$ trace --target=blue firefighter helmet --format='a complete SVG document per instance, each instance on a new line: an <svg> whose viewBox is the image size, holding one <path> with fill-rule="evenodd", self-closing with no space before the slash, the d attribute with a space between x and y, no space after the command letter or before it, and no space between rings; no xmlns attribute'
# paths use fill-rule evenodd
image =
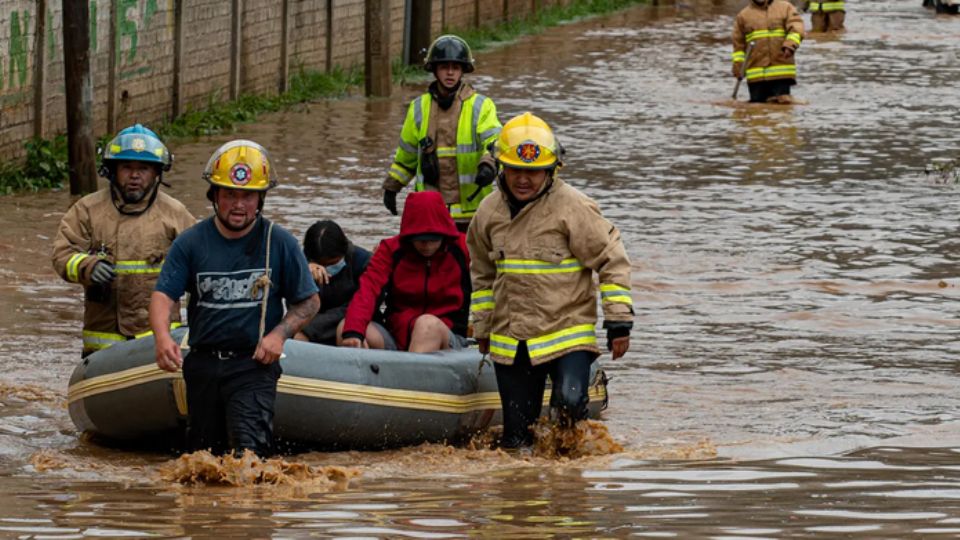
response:
<svg viewBox="0 0 960 540"><path fill-rule="evenodd" d="M163 171L168 171L172 163L172 156L168 149L155 133L139 123L121 130L102 150L102 163L106 169L113 169L118 161L136 161L156 164Z"/></svg>

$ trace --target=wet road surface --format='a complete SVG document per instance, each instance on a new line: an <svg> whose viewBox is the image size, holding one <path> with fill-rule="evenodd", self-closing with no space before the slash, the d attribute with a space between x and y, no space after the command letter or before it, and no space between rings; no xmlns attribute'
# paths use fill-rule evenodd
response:
<svg viewBox="0 0 960 540"><path fill-rule="evenodd" d="M957 188L923 174L926 165L960 157L960 17L937 16L914 1L848 2L847 31L837 35L810 34L798 53L799 81L792 94L806 104L784 107L730 101L729 36L733 15L742 2L694 1L655 8L641 7L604 19L574 23L479 55L475 86L496 101L502 120L529 109L552 124L568 152L563 177L599 202L606 216L621 228L632 261L636 324L629 355L605 366L611 376L611 407L605 419L614 438L627 448L622 454L561 462L490 452L429 446L391 451L299 455L304 462L359 467L363 475L345 492L297 494L258 489L188 488L158 481L155 472L170 456L112 450L78 440L64 408L65 387L80 350L80 289L60 281L49 266L50 243L70 199L62 192L0 198L0 283L3 371L0 384L0 536L323 536L436 538L561 536L751 538L814 537L948 537L960 535L960 429L957 367ZM421 89L399 87L391 99L322 101L264 118L234 135L256 140L271 150L283 183L268 199L266 213L299 236L317 219L336 218L355 242L370 248L400 224L380 206L379 185L388 167L407 102ZM199 171L221 139L177 143L172 193L199 217L209 214Z"/></svg>

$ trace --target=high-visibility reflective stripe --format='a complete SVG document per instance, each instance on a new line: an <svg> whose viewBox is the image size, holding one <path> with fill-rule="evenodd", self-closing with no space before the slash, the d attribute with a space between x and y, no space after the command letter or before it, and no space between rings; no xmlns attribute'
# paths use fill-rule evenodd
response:
<svg viewBox="0 0 960 540"><path fill-rule="evenodd" d="M735 62L743 62L745 59L745 52L743 51L736 51L732 53L732 61Z"/></svg>
<svg viewBox="0 0 960 540"><path fill-rule="evenodd" d="M494 298L492 289L477 290L471 294L471 312L475 312L491 310L495 308Z"/></svg>
<svg viewBox="0 0 960 540"><path fill-rule="evenodd" d="M746 73L748 81L766 77L791 76L796 76L796 65L778 65L778 66L750 68Z"/></svg>
<svg viewBox="0 0 960 540"><path fill-rule="evenodd" d="M584 270L584 268L579 260L573 258L569 259L564 259L561 263L557 264L539 260L513 259L496 260L497 271L503 273L530 274L546 274L578 272Z"/></svg>
<svg viewBox="0 0 960 540"><path fill-rule="evenodd" d="M128 341L127 337L119 333L99 332L85 330L82 332L83 348L86 350L100 350L105 349L119 342ZM135 335L134 338L141 338L153 335L153 331L146 331ZM183 324L175 322L170 325L171 330L178 328Z"/></svg>
<svg viewBox="0 0 960 540"><path fill-rule="evenodd" d="M456 219L460 219L471 218L475 214L476 210L463 210L460 204L453 204L449 206L451 218Z"/></svg>
<svg viewBox="0 0 960 540"><path fill-rule="evenodd" d="M479 125L480 117L482 111L483 105L487 98L481 95L477 95L479 96L474 100L472 111L472 117L471 130L475 131Z"/></svg>
<svg viewBox="0 0 960 540"><path fill-rule="evenodd" d="M77 253L70 257L66 265L66 276L69 281L74 282L79 282L79 266L83 260L90 256L90 255L83 253Z"/></svg>
<svg viewBox="0 0 960 540"><path fill-rule="evenodd" d="M402 150L410 154L417 154L417 148L411 145L405 141L401 139L399 145Z"/></svg>
<svg viewBox="0 0 960 540"><path fill-rule="evenodd" d="M527 343L529 353L531 360L579 345L596 345L597 342L594 324L582 324L539 337L528 340Z"/></svg>
<svg viewBox="0 0 960 540"><path fill-rule="evenodd" d="M491 137L495 137L499 135L502 129L498 127L497 128L493 128L483 132L479 136L480 141L484 141Z"/></svg>
<svg viewBox="0 0 960 540"><path fill-rule="evenodd" d="M403 167L395 163L394 163L389 171L389 175L403 185L407 185L412 179L413 175Z"/></svg>
<svg viewBox="0 0 960 540"><path fill-rule="evenodd" d="M424 100L424 96L422 96L414 101L414 119L416 127L418 132L422 131L423 113L422 104Z"/></svg>
<svg viewBox="0 0 960 540"><path fill-rule="evenodd" d="M143 274L160 273L162 264L150 264L146 261L128 260L124 260L120 261L117 261L115 266L117 274Z"/></svg>
<svg viewBox="0 0 960 540"><path fill-rule="evenodd" d="M601 284L600 287L602 301L603 301L627 304L633 306L632 297L629 289L617 285L609 284Z"/></svg>
<svg viewBox="0 0 960 540"><path fill-rule="evenodd" d="M817 2L811 3L809 7L810 11L822 11L824 12L841 11L845 10L845 3L842 1L837 1L835 2Z"/></svg>
<svg viewBox="0 0 960 540"><path fill-rule="evenodd" d="M436 150L437 158L447 158L456 157L457 151L458 151L456 147L438 147Z"/></svg>
<svg viewBox="0 0 960 540"><path fill-rule="evenodd" d="M511 359L515 358L519 341L510 337L497 334L490 334L490 353L507 357Z"/></svg>
<svg viewBox="0 0 960 540"><path fill-rule="evenodd" d="M82 333L83 347L87 350L99 350L107 348L118 342L122 342L128 339L124 336L119 334L102 332L94 332L84 330Z"/></svg>
<svg viewBox="0 0 960 540"><path fill-rule="evenodd" d="M786 30L782 29L774 29L770 30L766 29L761 30L757 30L748 34L745 38L747 42L755 41L755 40L768 38L783 37L786 35Z"/></svg>
<svg viewBox="0 0 960 540"><path fill-rule="evenodd" d="M786 39L795 43L800 46L802 40L802 36L798 33L792 32L786 36Z"/></svg>

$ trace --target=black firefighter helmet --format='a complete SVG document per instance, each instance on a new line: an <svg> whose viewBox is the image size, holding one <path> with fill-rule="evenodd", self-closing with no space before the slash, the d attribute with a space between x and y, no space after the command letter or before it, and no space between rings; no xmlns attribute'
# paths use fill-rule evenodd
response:
<svg viewBox="0 0 960 540"><path fill-rule="evenodd" d="M424 62L424 68L428 71L433 72L436 64L446 62L455 62L462 65L464 73L469 73L474 71L474 60L469 45L461 38L455 35L442 35L433 42L427 52Z"/></svg>

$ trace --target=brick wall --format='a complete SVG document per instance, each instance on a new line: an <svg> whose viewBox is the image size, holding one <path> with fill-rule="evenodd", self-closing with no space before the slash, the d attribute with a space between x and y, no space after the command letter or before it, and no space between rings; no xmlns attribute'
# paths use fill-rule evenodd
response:
<svg viewBox="0 0 960 540"><path fill-rule="evenodd" d="M175 109L176 39L180 35L179 91L181 112L206 107L209 102L230 99L232 10L235 2L240 9L239 93L277 93L281 82L282 0L87 0L91 16L91 65L93 88L93 128L97 137L110 131L111 122L116 130L137 121L151 126L169 120ZM14 159L23 154L23 143L37 133L48 138L66 130L61 0L44 0L44 13L37 15L41 0L0 0L0 50L0 96L0 159ZM345 68L363 66L365 0L288 0L288 64L291 75L300 70L324 71L335 65ZM479 14L480 24L495 24L503 20L505 8L509 18L529 15L535 6L567 5L573 0L433 0L432 35L439 35L444 29L473 27ZM403 51L406 8L405 0L390 0L390 55L399 58ZM36 66L43 72L42 96L36 101L34 89L38 80ZM111 9L116 9L116 34L111 34ZM175 6L182 5L181 23L178 30ZM332 25L332 36L327 37L328 19ZM39 133L34 118L40 118Z"/></svg>

